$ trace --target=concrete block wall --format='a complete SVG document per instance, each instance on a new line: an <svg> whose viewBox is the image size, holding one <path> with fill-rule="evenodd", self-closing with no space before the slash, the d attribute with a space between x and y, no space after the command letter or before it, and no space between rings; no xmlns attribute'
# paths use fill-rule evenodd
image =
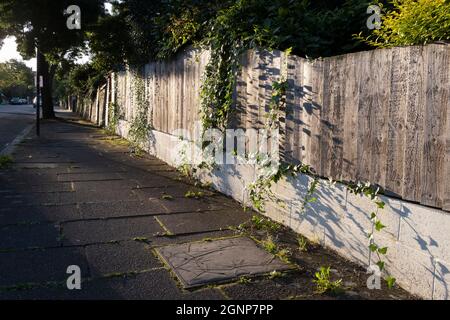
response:
<svg viewBox="0 0 450 320"><path fill-rule="evenodd" d="M381 196L386 205L379 213L381 220L387 227L380 232L375 232L375 242L388 247L388 252L386 257L387 269L396 278L399 285L410 292L426 299L450 299L450 213L397 199ZM363 196L351 194L344 185L338 184L332 185L326 180L321 181L314 196L318 198L317 202L308 204L302 211L303 200L312 178L305 175L300 175L295 178L283 179L272 189L283 201L284 206L274 203L266 204L266 215L299 233L335 251L342 256L363 266L368 266L373 261L368 246L367 232L373 228L369 217L371 212L376 210L375 205L368 199ZM214 188L242 203L250 206L246 186L254 180L256 170L250 165L223 165L212 172L203 171L198 173L198 178L205 182L211 182ZM178 156L173 151L179 137L153 130L149 136L149 142L142 147L152 154L171 165L176 165ZM120 121L117 132L126 139L128 132L128 125L126 121Z"/></svg>

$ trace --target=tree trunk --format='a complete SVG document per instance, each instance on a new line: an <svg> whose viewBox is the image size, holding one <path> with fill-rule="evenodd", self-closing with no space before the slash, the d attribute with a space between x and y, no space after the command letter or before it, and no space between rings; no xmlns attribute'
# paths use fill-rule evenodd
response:
<svg viewBox="0 0 450 320"><path fill-rule="evenodd" d="M55 116L53 107L52 90L53 79L55 71L55 69L52 65L51 67L43 54L39 52L38 55L38 70L39 74L43 77L43 88L41 88L42 104L42 115L44 119L54 118Z"/></svg>

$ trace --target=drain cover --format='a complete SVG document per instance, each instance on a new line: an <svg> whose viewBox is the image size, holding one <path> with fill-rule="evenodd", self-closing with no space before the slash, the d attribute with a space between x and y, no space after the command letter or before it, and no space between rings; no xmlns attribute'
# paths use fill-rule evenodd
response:
<svg viewBox="0 0 450 320"><path fill-rule="evenodd" d="M225 239L204 242L198 242L181 244L162 247L157 249L159 254L173 270L185 288L190 288L224 281L237 278L244 275L254 275L266 273L276 270L278 271L290 269L291 267L280 260L276 257L257 246L255 242L248 238L244 237Z"/></svg>

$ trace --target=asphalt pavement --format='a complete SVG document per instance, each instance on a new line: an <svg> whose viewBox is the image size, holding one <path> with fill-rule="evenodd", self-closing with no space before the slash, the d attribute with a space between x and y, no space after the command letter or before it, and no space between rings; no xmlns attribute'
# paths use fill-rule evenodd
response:
<svg viewBox="0 0 450 320"><path fill-rule="evenodd" d="M32 105L0 105L0 152L6 147L22 132L30 125L34 123L35 119L35 110Z"/></svg>

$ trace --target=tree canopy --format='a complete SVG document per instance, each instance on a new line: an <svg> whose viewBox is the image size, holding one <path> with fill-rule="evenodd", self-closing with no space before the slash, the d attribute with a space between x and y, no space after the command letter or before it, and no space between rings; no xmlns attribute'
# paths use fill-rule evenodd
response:
<svg viewBox="0 0 450 320"><path fill-rule="evenodd" d="M0 63L0 90L9 100L13 97L20 97L24 98L32 96L34 91L34 76L32 70L23 63L23 62L15 60L11 60L7 62Z"/></svg>
<svg viewBox="0 0 450 320"><path fill-rule="evenodd" d="M37 57L40 62L38 67L44 77L43 102L44 117L53 117L52 96L53 77L59 64L65 59L72 59L80 54L85 48L86 33L104 12L104 0L61 0L57 1L47 0L0 0L0 40L8 35L16 37L19 51L24 58L35 56L35 48L37 47L42 55ZM69 14L64 12L71 5L78 5L81 10L81 29L69 29L66 24Z"/></svg>

